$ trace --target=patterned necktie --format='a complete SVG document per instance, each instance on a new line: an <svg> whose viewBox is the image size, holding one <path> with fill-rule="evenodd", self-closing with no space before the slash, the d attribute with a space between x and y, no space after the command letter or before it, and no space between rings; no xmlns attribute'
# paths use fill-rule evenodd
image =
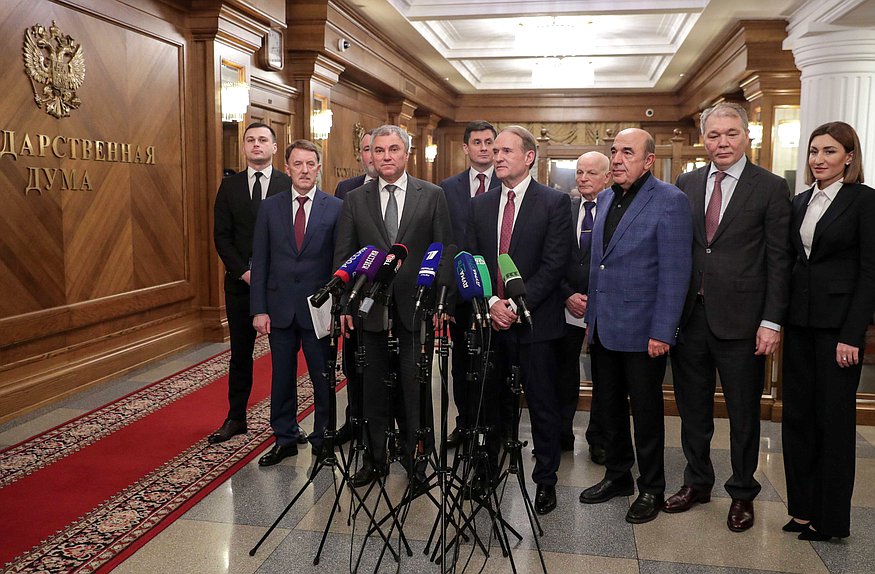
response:
<svg viewBox="0 0 875 574"><path fill-rule="evenodd" d="M499 254L508 253L513 231L515 207L514 199L516 193L512 190L508 190L507 199L503 212L500 235L499 250ZM497 275L498 279L497 282L498 290L497 288L499 298L504 298L503 280L499 270Z"/></svg>
<svg viewBox="0 0 875 574"><path fill-rule="evenodd" d="M387 233L390 245L394 244L396 240L398 231L398 207L395 192L398 188L397 186L390 184L385 186L385 188L389 195L384 218L384 223Z"/></svg>
<svg viewBox="0 0 875 574"><path fill-rule="evenodd" d="M722 204L722 192L721 183L727 174L723 171L716 171L714 186L705 214L705 221L706 241L710 244L717 229L720 221L720 212Z"/></svg>
<svg viewBox="0 0 875 574"><path fill-rule="evenodd" d="M596 204L594 201L584 201L585 212L581 227L579 242L580 248L582 253L587 253L591 250L593 221L593 209Z"/></svg>
<svg viewBox="0 0 875 574"><path fill-rule="evenodd" d="M476 175L479 181L479 186L475 193L475 196L479 196L485 192L485 182L486 176L482 173Z"/></svg>
<svg viewBox="0 0 875 574"><path fill-rule="evenodd" d="M262 189L260 179L264 174L257 170L254 174L256 179L253 185L251 201L253 215L257 215L262 199Z"/></svg>
<svg viewBox="0 0 875 574"><path fill-rule="evenodd" d="M299 202L299 206L296 212L294 220L294 230L296 246L299 251L301 250L304 239L306 227L306 213L304 208L305 204L310 198L306 196L299 196L295 199Z"/></svg>

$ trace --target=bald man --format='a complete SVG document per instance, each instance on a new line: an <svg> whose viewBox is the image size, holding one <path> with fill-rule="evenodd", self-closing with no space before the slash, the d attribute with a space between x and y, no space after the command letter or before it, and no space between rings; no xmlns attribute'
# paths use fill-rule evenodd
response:
<svg viewBox="0 0 875 574"><path fill-rule="evenodd" d="M608 186L610 179L610 159L600 152L592 151L578 157L576 168L576 185L581 197L572 199L571 211L572 221L572 250L566 275L561 284L561 288L566 310L566 323L560 358L559 372L560 380L559 393L561 421L560 442L562 451L572 451L574 447L573 421L577 408L581 376L579 359L585 334L583 318L586 311L593 223L596 213L597 195ZM594 389L589 425L586 433L591 459L598 464L604 464L605 454L601 426L596 420L595 395Z"/></svg>

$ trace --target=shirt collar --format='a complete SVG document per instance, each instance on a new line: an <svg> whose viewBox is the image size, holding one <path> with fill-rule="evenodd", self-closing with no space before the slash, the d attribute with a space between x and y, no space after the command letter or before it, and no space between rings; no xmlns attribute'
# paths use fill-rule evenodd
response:
<svg viewBox="0 0 875 574"><path fill-rule="evenodd" d="M818 189L816 185L815 186L809 204L814 198L817 192L820 191L832 202L843 185L843 178L831 184L825 188L821 190Z"/></svg>
<svg viewBox="0 0 875 574"><path fill-rule="evenodd" d="M272 165L269 165L264 168L260 170L256 170L250 166L247 167L247 174L249 179L253 179L256 171L260 171L263 175L265 180L269 182L272 172Z"/></svg>
<svg viewBox="0 0 875 574"><path fill-rule="evenodd" d="M503 182L501 186L502 194L506 198L508 190L513 189L515 194L515 198L521 199L523 195L529 186L532 179L531 174L528 174L525 179L520 182L519 184L512 188L507 187Z"/></svg>
<svg viewBox="0 0 875 574"><path fill-rule="evenodd" d="M718 170L712 161L710 167L708 175L709 180L717 171L722 171L737 181L739 180L742 173L747 162L747 158L744 154L738 161L725 170Z"/></svg>
<svg viewBox="0 0 875 574"><path fill-rule="evenodd" d="M489 188L489 183L491 179L494 169L494 165L489 165L491 166L482 172L478 171L472 167L469 170L469 181L473 184L479 185L478 174L482 173L486 176L485 179L484 184L487 189Z"/></svg>
<svg viewBox="0 0 875 574"><path fill-rule="evenodd" d="M311 202L314 201L316 192L317 186L315 186L305 195L309 198ZM293 201L297 201L297 198L301 196L293 186L292 191Z"/></svg>
<svg viewBox="0 0 875 574"><path fill-rule="evenodd" d="M406 169L399 178L391 185L394 185L403 191L406 191L408 182L408 175ZM385 181L381 176L378 180L379 190L382 192L389 183Z"/></svg>

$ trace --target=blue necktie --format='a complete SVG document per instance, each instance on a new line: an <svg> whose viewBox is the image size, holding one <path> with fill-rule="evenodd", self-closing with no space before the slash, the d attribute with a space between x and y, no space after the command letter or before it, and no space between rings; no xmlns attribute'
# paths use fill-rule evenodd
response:
<svg viewBox="0 0 875 574"><path fill-rule="evenodd" d="M585 212L581 227L579 242L580 248L583 253L587 253L590 251L592 240L593 216L593 209L596 204L594 201L584 201Z"/></svg>

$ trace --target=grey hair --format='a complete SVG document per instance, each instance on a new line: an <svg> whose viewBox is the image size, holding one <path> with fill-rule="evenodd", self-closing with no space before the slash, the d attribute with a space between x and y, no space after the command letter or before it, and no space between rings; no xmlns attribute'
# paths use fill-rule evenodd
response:
<svg viewBox="0 0 875 574"><path fill-rule="evenodd" d="M708 118L713 115L716 117L736 117L740 119L742 123L744 131L747 132L749 128L748 116L744 107L736 103L730 102L722 102L702 111L700 119L700 130L703 135L705 134L705 126Z"/></svg>
<svg viewBox="0 0 875 574"><path fill-rule="evenodd" d="M374 129L371 133L372 137L372 146L373 144L373 139L380 136L386 136L395 135L399 137L404 145L406 152L409 152L411 148L410 135L403 129L396 125L384 125Z"/></svg>

